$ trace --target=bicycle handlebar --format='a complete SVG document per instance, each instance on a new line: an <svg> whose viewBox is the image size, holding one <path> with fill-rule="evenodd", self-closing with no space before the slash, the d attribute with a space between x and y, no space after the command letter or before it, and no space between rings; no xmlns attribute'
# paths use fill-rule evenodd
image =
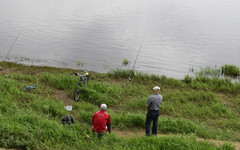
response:
<svg viewBox="0 0 240 150"><path fill-rule="evenodd" d="M79 73L74 73L75 76L84 77L89 77L89 73L88 72L80 75Z"/></svg>

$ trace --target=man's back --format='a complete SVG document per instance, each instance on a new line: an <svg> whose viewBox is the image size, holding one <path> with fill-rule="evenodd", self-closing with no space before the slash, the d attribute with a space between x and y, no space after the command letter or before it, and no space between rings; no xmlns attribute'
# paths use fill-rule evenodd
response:
<svg viewBox="0 0 240 150"><path fill-rule="evenodd" d="M149 103L149 109L152 110L159 110L160 107L163 99L161 95L157 94L153 94L149 99L147 102L148 105Z"/></svg>
<svg viewBox="0 0 240 150"><path fill-rule="evenodd" d="M100 132L107 131L106 125L111 123L110 117L110 113L109 115L106 111L102 110L98 112L95 112L95 113L92 120L93 122L93 131Z"/></svg>

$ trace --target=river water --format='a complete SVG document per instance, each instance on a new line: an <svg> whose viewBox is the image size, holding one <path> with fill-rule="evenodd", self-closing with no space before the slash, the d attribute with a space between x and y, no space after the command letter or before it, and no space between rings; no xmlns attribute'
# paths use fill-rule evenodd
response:
<svg viewBox="0 0 240 150"><path fill-rule="evenodd" d="M240 1L236 0L137 0L33 0L0 0L0 60L4 60L8 53L11 46L19 33L21 33L11 50L7 60L28 64L85 69L101 72L106 72L118 68L132 68L140 47L142 41L142 46L134 68L139 71L180 78L184 77L189 71L190 66L196 69L206 66L220 66L224 64L231 64L240 65ZM123 67L122 62L124 58L130 60L130 65Z"/></svg>

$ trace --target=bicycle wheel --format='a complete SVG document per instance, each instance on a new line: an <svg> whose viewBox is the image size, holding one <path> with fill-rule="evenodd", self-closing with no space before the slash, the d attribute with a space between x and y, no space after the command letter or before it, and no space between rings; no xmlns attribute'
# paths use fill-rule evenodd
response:
<svg viewBox="0 0 240 150"><path fill-rule="evenodd" d="M74 95L74 101L76 101L76 103L79 99L82 88L83 88L82 81L79 81L76 87Z"/></svg>

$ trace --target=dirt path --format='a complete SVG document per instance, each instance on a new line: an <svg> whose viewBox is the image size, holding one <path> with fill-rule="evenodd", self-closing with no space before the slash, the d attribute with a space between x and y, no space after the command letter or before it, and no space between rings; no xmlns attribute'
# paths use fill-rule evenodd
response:
<svg viewBox="0 0 240 150"><path fill-rule="evenodd" d="M141 136L145 135L145 131L140 129L141 130L134 130L136 131L131 130L127 130L113 129L113 133L115 133L119 136L125 138L129 138ZM219 140L209 139L198 138L197 140L200 141L207 141L214 144L216 146L222 145L227 142L228 142L232 144L236 147L236 150L240 150L240 142L232 142ZM164 137L169 136L169 134L158 134L158 137ZM173 133L172 135L174 135Z"/></svg>
<svg viewBox="0 0 240 150"><path fill-rule="evenodd" d="M220 140L208 139L198 138L199 141L208 141L212 143L216 146L222 145L227 142L233 144L235 146L236 150L240 150L240 142L236 142L224 141Z"/></svg>
<svg viewBox="0 0 240 150"><path fill-rule="evenodd" d="M66 107L68 105L73 106L75 102L73 99L73 98L70 97L67 92L66 92L62 90L54 89L55 91L55 95L58 99L62 100Z"/></svg>

